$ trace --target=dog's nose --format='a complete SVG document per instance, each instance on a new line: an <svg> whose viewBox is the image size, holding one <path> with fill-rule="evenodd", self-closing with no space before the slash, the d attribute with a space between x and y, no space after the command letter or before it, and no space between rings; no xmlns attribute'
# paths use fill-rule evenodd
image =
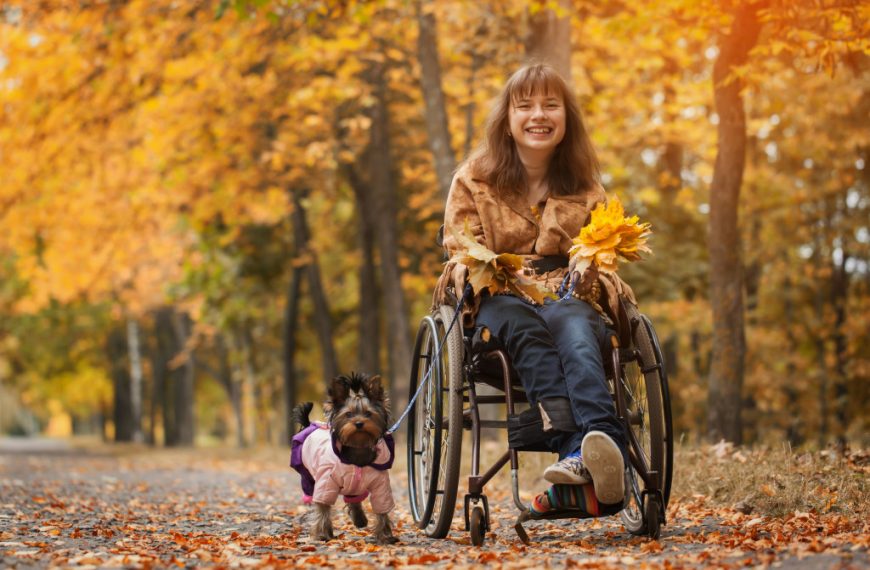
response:
<svg viewBox="0 0 870 570"><path fill-rule="evenodd" d="M364 426L364 422L360 421L356 421L358 422L355 422L355 426L360 429Z"/></svg>

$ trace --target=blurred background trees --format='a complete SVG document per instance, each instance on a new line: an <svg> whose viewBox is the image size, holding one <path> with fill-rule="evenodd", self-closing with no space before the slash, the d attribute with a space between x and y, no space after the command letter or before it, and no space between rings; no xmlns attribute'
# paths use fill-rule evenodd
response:
<svg viewBox="0 0 870 570"><path fill-rule="evenodd" d="M678 433L693 442L704 438L818 444L868 441L870 234L868 7L862 3L648 1L627 3L578 0L310 2L262 0L72 2L0 1L0 430L10 433L88 434L171 446L225 439L238 445L287 441L287 408L297 401L322 398L323 382L339 370L365 369L388 377L397 410L407 398L411 334L427 308L442 258L435 241L451 171L476 142L489 104L508 75L529 57L544 58L569 74L600 155L605 187L654 228L653 257L623 269L666 346Z"/></svg>

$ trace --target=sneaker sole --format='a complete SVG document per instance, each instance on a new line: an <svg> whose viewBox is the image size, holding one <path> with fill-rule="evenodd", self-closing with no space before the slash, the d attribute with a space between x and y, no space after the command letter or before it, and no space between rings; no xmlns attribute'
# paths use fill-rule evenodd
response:
<svg viewBox="0 0 870 570"><path fill-rule="evenodd" d="M545 480L553 484L581 485L589 483L591 480L585 477L576 476L568 472L559 470L549 470L546 469L543 476Z"/></svg>
<svg viewBox="0 0 870 570"><path fill-rule="evenodd" d="M585 436L581 445L581 452L585 466L590 473L598 501L605 504L614 504L622 502L625 494L624 465L622 454L613 440L603 432L591 431Z"/></svg>

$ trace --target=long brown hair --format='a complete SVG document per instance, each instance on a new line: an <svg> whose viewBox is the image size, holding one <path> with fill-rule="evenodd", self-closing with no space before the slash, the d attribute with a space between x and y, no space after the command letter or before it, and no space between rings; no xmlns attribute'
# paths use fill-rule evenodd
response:
<svg viewBox="0 0 870 570"><path fill-rule="evenodd" d="M517 152L515 142L508 135L510 106L518 100L537 94L561 96L565 107L566 122L564 138L556 147L548 168L547 181L549 191L555 195L581 194L599 184L600 174L598 159L583 122L579 107L573 94L564 80L554 69L545 64L530 64L521 68L510 77L492 107L486 125L485 138L468 159L473 176L486 182L500 193L524 191L528 185L526 172Z"/></svg>

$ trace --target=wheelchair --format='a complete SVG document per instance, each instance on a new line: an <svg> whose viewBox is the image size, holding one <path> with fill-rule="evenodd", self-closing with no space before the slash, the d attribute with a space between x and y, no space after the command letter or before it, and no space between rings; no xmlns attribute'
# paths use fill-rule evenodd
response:
<svg viewBox="0 0 870 570"><path fill-rule="evenodd" d="M457 304L441 306L422 319L415 340L410 389L412 397L425 379L430 376L410 411L407 424L407 461L410 509L416 525L432 538L445 538L450 530L458 496L464 431L471 431L471 471L464 500L464 524L474 546L483 544L491 522L485 486L509 462L513 501L520 512L514 527L524 544L530 541L522 523L533 520L591 517L583 511L569 509L534 515L519 497L519 451L549 451L544 444L528 445L514 437L522 415L517 413L517 404L529 402L505 352L488 342L487 330L463 331L460 321L451 328ZM629 459L626 469L626 498L619 513L625 528L632 534L658 539L666 518L673 474L673 434L668 382L660 345L651 321L626 299L620 299L622 330L610 329L610 354L603 354L608 386L614 402L616 415L625 428ZM481 429L508 429L508 449L489 467L481 473ZM485 405L506 405L507 420L481 420L480 408ZM496 388L495 394L477 394L483 384Z"/></svg>

